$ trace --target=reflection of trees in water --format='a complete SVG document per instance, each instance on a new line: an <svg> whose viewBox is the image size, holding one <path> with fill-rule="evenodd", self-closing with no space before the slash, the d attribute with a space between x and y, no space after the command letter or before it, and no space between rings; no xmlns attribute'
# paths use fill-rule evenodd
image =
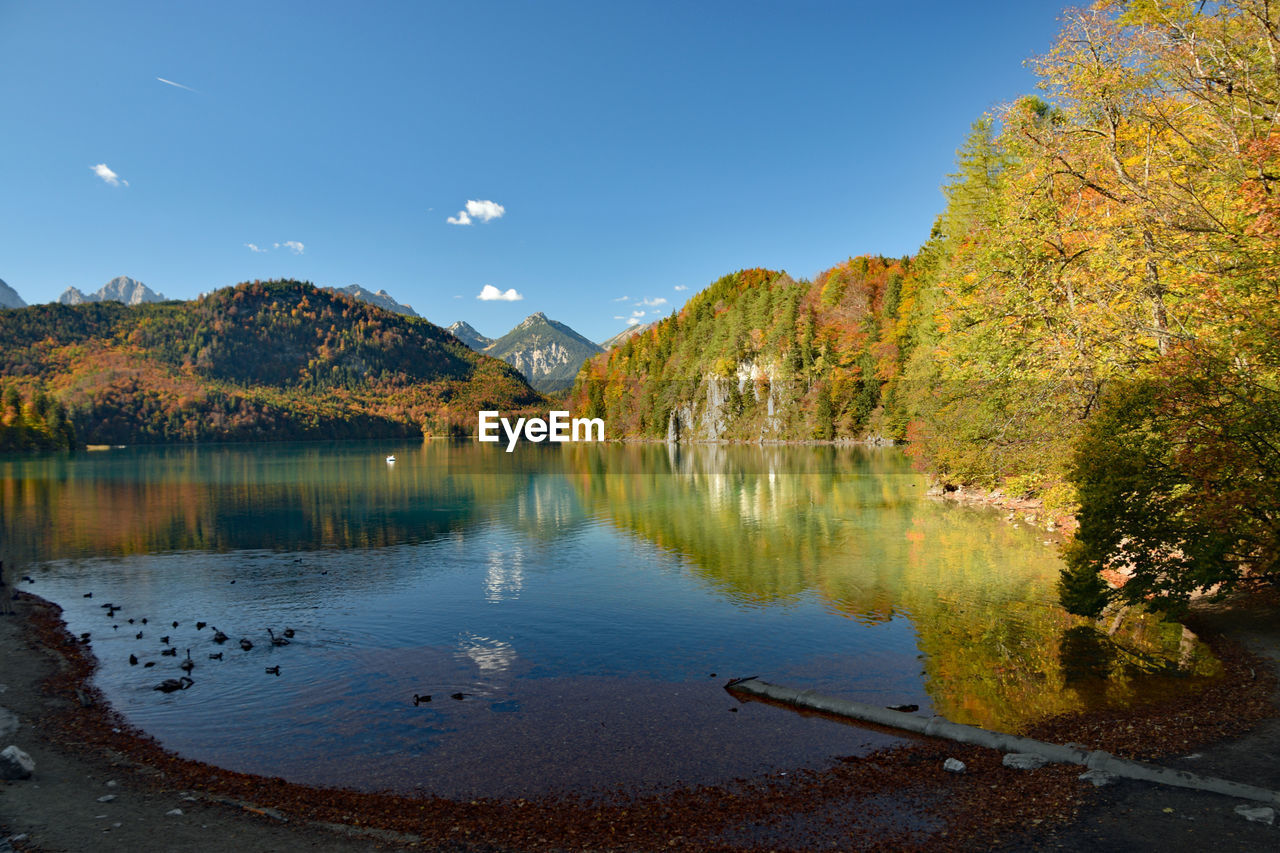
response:
<svg viewBox="0 0 1280 853"><path fill-rule="evenodd" d="M1078 679L1075 668L1089 657L1076 652L1094 629L1057 607L1054 587L1060 563L1031 533L995 521L991 512L919 500L924 485L897 451L827 448L639 445L621 448L604 466L597 453L578 448L570 454L571 478L589 511L688 559L691 570L724 597L746 604L777 603L815 594L829 610L866 624L906 615L915 627L927 677L926 687L938 712L958 721L1004 729L1102 702L1127 702L1170 689L1168 669L1107 665L1100 679ZM1131 626L1107 642L1144 660L1176 662L1187 646L1177 625L1168 630L1134 617ZM1208 654L1197 643L1196 659L1208 662Z"/></svg>
<svg viewBox="0 0 1280 853"><path fill-rule="evenodd" d="M309 445L153 449L66 458L19 460L0 464L0 519L12 557L22 562L88 555L107 556L174 550L304 550L316 548L371 548L435 538L466 527L481 513L509 498L520 485L520 477L495 467L470 446L425 441L420 448L397 450L402 463L390 469L377 446Z"/></svg>

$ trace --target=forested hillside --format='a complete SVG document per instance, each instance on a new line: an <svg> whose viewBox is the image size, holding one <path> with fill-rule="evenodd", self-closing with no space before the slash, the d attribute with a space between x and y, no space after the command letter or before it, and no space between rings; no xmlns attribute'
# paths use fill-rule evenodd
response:
<svg viewBox="0 0 1280 853"><path fill-rule="evenodd" d="M82 442L101 443L408 436L472 426L478 408L518 409L541 400L516 372L502 362L475 354L442 329L422 320L400 316L342 295L295 281L249 283L217 291L191 303L44 305L0 312L0 376L21 398L49 400L65 413Z"/></svg>
<svg viewBox="0 0 1280 853"><path fill-rule="evenodd" d="M1064 601L1088 614L1116 598L1178 609L1194 590L1271 581L1280 575L1280 137L1274 123L1280 98L1280 11L1260 0L1207 4L1148 0L1068 13L1055 48L1034 63L1043 91L977 120L945 187L946 205L925 245L909 263L857 258L809 283L757 269L720 279L660 325L586 364L574 390L579 408L609 417L611 434L756 440L879 436L908 439L910 451L939 481L1044 498L1052 508L1078 507L1079 528L1063 579ZM1111 590L1099 577L1110 571L1129 580Z"/></svg>
<svg viewBox="0 0 1280 853"><path fill-rule="evenodd" d="M784 273L761 269L745 270L723 277L692 298L685 308L587 363L577 379L573 400L583 411L606 418L612 435L710 440L782 440L847 438L903 432L882 413L882 397L892 397L900 374L906 327L898 319L915 298L907 260L859 257L821 274L814 282L796 281Z"/></svg>

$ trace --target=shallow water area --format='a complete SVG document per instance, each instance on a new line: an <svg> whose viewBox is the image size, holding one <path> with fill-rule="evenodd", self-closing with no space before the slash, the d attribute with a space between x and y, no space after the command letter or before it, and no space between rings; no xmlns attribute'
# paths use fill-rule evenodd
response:
<svg viewBox="0 0 1280 853"><path fill-rule="evenodd" d="M747 675L878 704L913 704L956 720L1009 730L1049 714L1167 694L1213 672L1213 658L1178 628L1140 619L1108 632L1065 615L1053 601L1058 559L1038 531L1005 525L995 513L932 502L900 453L891 449L669 447L526 447L513 454L471 444L386 442L133 450L0 462L0 497L9 558L35 580L27 589L59 603L72 633L88 632L99 665L96 684L128 719L182 755L233 769L308 783L464 797L649 790L826 766L897 741L889 735L734 699L722 689L729 677ZM152 688L178 675L189 652L193 685L167 695ZM295 632L288 645L273 645L267 630Z"/></svg>

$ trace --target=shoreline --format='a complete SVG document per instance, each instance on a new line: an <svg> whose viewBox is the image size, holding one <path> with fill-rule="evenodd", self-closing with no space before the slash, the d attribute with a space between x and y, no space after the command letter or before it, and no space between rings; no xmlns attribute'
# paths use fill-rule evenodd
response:
<svg viewBox="0 0 1280 853"><path fill-rule="evenodd" d="M9 683L0 704L15 710L24 726L8 740L31 753L37 764L35 780L0 784L0 836L27 834L16 849L136 849L122 820L98 821L97 814L119 815L127 810L96 800L119 791L200 815L201 826L224 825L221 831L243 837L237 848L364 850L390 846L456 850L693 850L809 849L857 840L861 849L972 849L998 844L1032 827L1067 826L1096 797L1074 767L1049 766L1030 773L1003 768L998 752L928 739L851 760L828 769L602 801L571 797L462 801L312 787L230 771L178 757L123 721L90 684L97 662L66 630L57 606L23 592L14 603L17 615L0 616L0 657L7 661L3 681L27 674L27 683ZM1240 734L1276 714L1273 666L1220 637L1207 637L1224 664L1224 678L1196 694L1165 705L1045 720L1024 733L1059 742L1075 741L1131 758L1151 758ZM59 809L58 797L72 798L93 813L55 833L36 813ZM63 764L71 767L63 795L50 796L41 768ZM169 816L156 805L133 816L140 826L156 820L167 829L186 816ZM945 773L940 766L947 757L957 757L970 767L964 774ZM110 792L88 779L106 774L123 787ZM35 797L30 786L44 783L43 797ZM56 840L69 833L78 841Z"/></svg>

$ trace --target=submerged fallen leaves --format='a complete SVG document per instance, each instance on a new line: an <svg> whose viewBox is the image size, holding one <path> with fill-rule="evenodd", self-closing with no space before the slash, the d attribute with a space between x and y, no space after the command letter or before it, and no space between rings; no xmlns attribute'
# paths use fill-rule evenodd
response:
<svg viewBox="0 0 1280 853"><path fill-rule="evenodd" d="M792 772L720 786L680 787L642 797L622 792L608 799L557 797L463 800L313 787L230 771L176 756L121 718L90 683L95 666L93 656L66 629L57 606L25 595L35 641L60 655L65 663L46 682L45 691L66 701L67 712L48 718L50 735L68 747L134 765L138 784L203 792L207 798L237 805L259 819L338 824L370 831L390 845L458 850L617 850L712 851L841 849L846 850L972 850L1044 825L1068 820L1091 798L1091 786L1076 779L1082 767L1051 765L1030 773L1003 767L999 752L931 739L839 762L829 770ZM1270 667L1236 646L1215 642L1226 675L1195 693L1161 705L1050 719L1022 734L1057 743L1072 742L1131 758L1153 759L1240 733L1276 711L1270 700L1276 682ZM962 760L968 768L963 774L946 773L941 766L948 756ZM92 700L87 708L77 698L77 690Z"/></svg>

